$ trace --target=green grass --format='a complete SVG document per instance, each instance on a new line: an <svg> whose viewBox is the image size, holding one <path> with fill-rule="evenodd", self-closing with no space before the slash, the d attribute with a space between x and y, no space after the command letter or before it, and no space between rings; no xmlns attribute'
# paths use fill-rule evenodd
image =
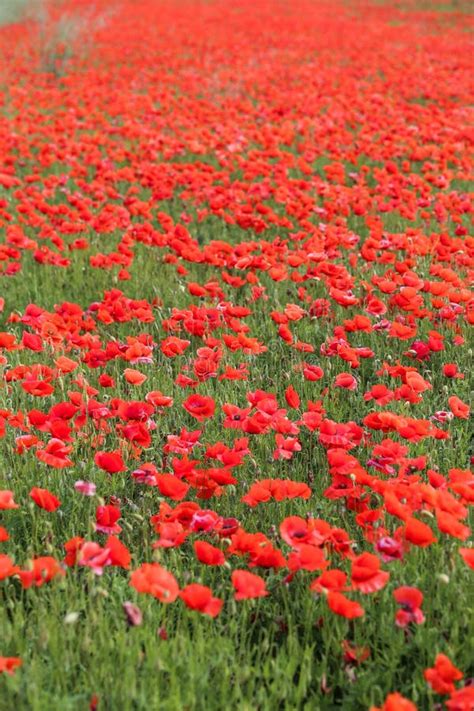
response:
<svg viewBox="0 0 474 711"><path fill-rule="evenodd" d="M0 4L0 27L19 21L22 17L26 8L30 2L30 0L3 0Z"/></svg>

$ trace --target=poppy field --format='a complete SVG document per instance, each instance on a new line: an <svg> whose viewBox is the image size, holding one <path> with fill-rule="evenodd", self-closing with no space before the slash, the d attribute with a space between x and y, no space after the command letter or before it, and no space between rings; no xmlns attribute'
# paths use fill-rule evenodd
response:
<svg viewBox="0 0 474 711"><path fill-rule="evenodd" d="M473 126L472 20L463 2L408 0L193 0L43 0L40 11L4 20L0 35L0 711L174 711L229 710L472 711L474 707L474 566L469 507L474 502L471 397L474 251L472 186Z"/></svg>

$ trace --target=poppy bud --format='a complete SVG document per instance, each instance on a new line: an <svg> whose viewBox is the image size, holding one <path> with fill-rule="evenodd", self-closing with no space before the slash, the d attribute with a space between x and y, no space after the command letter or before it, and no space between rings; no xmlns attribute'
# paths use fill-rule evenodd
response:
<svg viewBox="0 0 474 711"><path fill-rule="evenodd" d="M123 602L123 608L128 625L132 627L139 626L142 624L143 618L142 613L139 607L130 601Z"/></svg>

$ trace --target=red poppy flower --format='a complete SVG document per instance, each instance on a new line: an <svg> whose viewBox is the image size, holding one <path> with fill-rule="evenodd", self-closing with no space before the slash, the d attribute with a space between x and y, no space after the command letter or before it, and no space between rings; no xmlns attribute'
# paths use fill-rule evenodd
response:
<svg viewBox="0 0 474 711"><path fill-rule="evenodd" d="M459 372L458 366L454 363L448 363L444 365L442 369L443 373L446 377L451 378L463 379L464 375Z"/></svg>
<svg viewBox="0 0 474 711"><path fill-rule="evenodd" d="M170 336L162 341L160 346L161 350L165 356L170 357L175 357L182 354L187 348L190 344L190 341L181 339L173 336Z"/></svg>
<svg viewBox="0 0 474 711"><path fill-rule="evenodd" d="M31 569L24 570L20 570L18 574L21 580L23 588L29 588L33 586L40 587L45 583L49 582L54 578L58 576L64 576L65 572L61 564L52 557L48 556L33 559Z"/></svg>
<svg viewBox="0 0 474 711"><path fill-rule="evenodd" d="M147 376L136 369L126 368L124 371L124 376L126 380L129 384L138 386L142 384L147 380Z"/></svg>
<svg viewBox="0 0 474 711"><path fill-rule="evenodd" d="M113 474L126 471L126 468L121 455L120 451L109 452L101 451L96 453L94 460L96 465L108 473Z"/></svg>
<svg viewBox="0 0 474 711"><path fill-rule="evenodd" d="M327 570L320 576L313 581L310 586L311 590L318 593L325 593L331 591L341 591L346 589L347 575L343 571L336 569Z"/></svg>
<svg viewBox="0 0 474 711"><path fill-rule="evenodd" d="M106 388L110 388L115 387L115 380L109 375L104 373L99 376L98 381L98 382L100 386Z"/></svg>
<svg viewBox="0 0 474 711"><path fill-rule="evenodd" d="M75 536L67 541L64 545L66 552L64 562L68 567L76 565L79 553L84 543L84 539L79 536Z"/></svg>
<svg viewBox="0 0 474 711"><path fill-rule="evenodd" d="M223 605L223 600L212 596L212 591L209 587L195 583L187 586L181 591L180 596L189 608L210 616L215 618L220 612Z"/></svg>
<svg viewBox="0 0 474 711"><path fill-rule="evenodd" d="M460 547L459 552L465 562L470 568L474 569L474 548L461 548Z"/></svg>
<svg viewBox="0 0 474 711"><path fill-rule="evenodd" d="M0 656L0 673L7 673L13 675L14 673L23 663L22 659L18 657L4 657Z"/></svg>
<svg viewBox="0 0 474 711"><path fill-rule="evenodd" d="M9 556L4 554L0 554L0 580L2 580L12 576L19 572L19 568L13 564L13 562Z"/></svg>
<svg viewBox="0 0 474 711"><path fill-rule="evenodd" d="M14 502L13 492L9 490L0 490L0 510L4 510L15 509L19 508L19 505Z"/></svg>
<svg viewBox="0 0 474 711"><path fill-rule="evenodd" d="M301 569L311 571L320 570L326 568L329 564L324 555L323 551L319 548L315 546L303 543L302 543L297 546L296 550L291 553L288 559L288 566L291 571L295 571Z"/></svg>
<svg viewBox="0 0 474 711"><path fill-rule="evenodd" d="M285 399L289 407L296 409L300 407L300 398L298 394L291 384L285 391Z"/></svg>
<svg viewBox="0 0 474 711"><path fill-rule="evenodd" d="M356 390L358 385L357 381L355 377L349 373L344 372L336 376L334 382L334 386L337 387L354 391Z"/></svg>
<svg viewBox="0 0 474 711"><path fill-rule="evenodd" d="M448 400L449 406L454 416L463 419L468 419L470 414L470 407L459 398L456 396L451 396Z"/></svg>
<svg viewBox="0 0 474 711"><path fill-rule="evenodd" d="M356 602L350 600L342 593L335 591L329 591L327 595L327 600L329 608L337 615L350 619L358 618L364 615L364 609Z"/></svg>
<svg viewBox="0 0 474 711"><path fill-rule="evenodd" d="M4 527L0 526L0 542L4 542L8 540L9 540L9 536L8 532Z"/></svg>
<svg viewBox="0 0 474 711"><path fill-rule="evenodd" d="M428 525L412 517L408 519L404 529L404 534L407 541L409 541L415 545L421 547L425 547L429 546L437 540L433 534L432 530Z"/></svg>
<svg viewBox="0 0 474 711"><path fill-rule="evenodd" d="M120 533L122 529L117 522L121 518L121 513L119 508L113 505L103 505L96 508L96 517L95 530L109 534Z"/></svg>
<svg viewBox="0 0 474 711"><path fill-rule="evenodd" d="M102 575L104 567L110 565L110 559L109 550L101 547L98 543L85 541L80 547L79 551L76 555L78 565L88 567L97 575Z"/></svg>
<svg viewBox="0 0 474 711"><path fill-rule="evenodd" d="M424 670L424 676L427 682L436 693L443 694L451 694L455 689L454 682L463 678L463 673L453 665L449 658L443 654L437 654L435 661L434 667Z"/></svg>
<svg viewBox="0 0 474 711"><path fill-rule="evenodd" d="M224 564L225 560L224 553L218 548L204 541L195 541L194 548L195 553L199 561L207 565L216 566Z"/></svg>
<svg viewBox="0 0 474 711"><path fill-rule="evenodd" d="M354 665L358 665L362 663L370 657L370 650L366 647L353 647L347 640L343 640L342 645L344 655L344 661L349 664Z"/></svg>
<svg viewBox="0 0 474 711"><path fill-rule="evenodd" d="M184 401L183 406L190 415L200 422L208 418L212 417L215 411L215 403L213 398L196 394L190 396Z"/></svg>
<svg viewBox="0 0 474 711"><path fill-rule="evenodd" d="M398 610L396 614L395 621L396 625L400 627L406 627L409 623L419 624L423 623L425 619L424 615L421 609L421 605L423 600L423 594L418 588L405 586L401 586L394 591L393 595L397 603L402 609Z"/></svg>
<svg viewBox="0 0 474 711"><path fill-rule="evenodd" d="M58 509L61 505L60 500L50 492L48 490L35 487L33 487L30 492L30 496L36 504L39 507L49 512L52 512Z"/></svg>
<svg viewBox="0 0 474 711"><path fill-rule="evenodd" d="M105 546L105 548L108 552L110 565L120 567L124 569L130 568L131 556L129 549L115 536L111 534L107 539Z"/></svg>
<svg viewBox="0 0 474 711"><path fill-rule="evenodd" d="M369 711L417 711L417 708L414 703L407 699L397 692L395 692L388 695L385 700L381 707L377 707L371 706Z"/></svg>
<svg viewBox="0 0 474 711"><path fill-rule="evenodd" d="M268 596L269 593L266 589L265 581L260 576L241 569L237 569L233 571L231 578L235 592L234 596L237 601Z"/></svg>
<svg viewBox="0 0 474 711"><path fill-rule="evenodd" d="M352 570L351 575L353 588L359 590L364 593L371 593L382 589L387 584L390 574L380 570L380 560L374 555L367 552L360 555L352 561Z"/></svg>
<svg viewBox="0 0 474 711"><path fill-rule="evenodd" d="M446 708L450 711L471 711L474 707L474 686L470 685L466 685L465 687L457 689L451 693L449 700L446 701Z"/></svg>
<svg viewBox="0 0 474 711"><path fill-rule="evenodd" d="M179 594L179 587L177 582L173 575L160 565L156 563L149 564L145 563L132 573L131 578L130 585L135 588L138 592L149 594L155 597L162 602L168 604L174 602Z"/></svg>
<svg viewBox="0 0 474 711"><path fill-rule="evenodd" d="M65 443L60 439L53 437L43 449L38 449L36 452L36 457L41 461L49 466L59 469L70 467L74 464L68 456L72 449L72 446L65 445Z"/></svg>
<svg viewBox="0 0 474 711"><path fill-rule="evenodd" d="M440 509L436 509L436 518L438 527L441 532L452 536L461 540L465 540L471 535L471 529L467 526L463 524L452 514L447 511L444 511Z"/></svg>

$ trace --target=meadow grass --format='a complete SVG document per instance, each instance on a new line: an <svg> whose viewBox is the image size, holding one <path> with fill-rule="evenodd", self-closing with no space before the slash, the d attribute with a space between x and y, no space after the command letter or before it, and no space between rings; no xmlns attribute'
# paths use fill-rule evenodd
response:
<svg viewBox="0 0 474 711"><path fill-rule="evenodd" d="M21 19L31 0L2 0L0 7L0 26L7 25L17 21Z"/></svg>

